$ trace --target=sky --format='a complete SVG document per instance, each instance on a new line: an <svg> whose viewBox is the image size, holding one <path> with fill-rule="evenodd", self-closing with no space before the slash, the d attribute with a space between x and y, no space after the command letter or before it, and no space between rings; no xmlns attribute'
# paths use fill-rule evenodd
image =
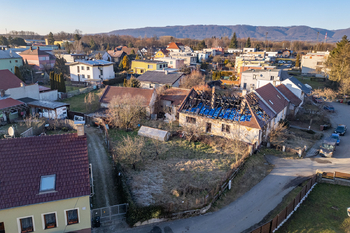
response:
<svg viewBox="0 0 350 233"><path fill-rule="evenodd" d="M13 30L20 31L33 31L46 36L50 31L56 33L61 31L72 32L76 29L81 30L83 34L100 33L121 29L182 25L195 25L199 24L210 25L230 25L243 24L257 26L285 26L304 25L332 30L350 28L350 15L348 11L350 7L350 0L331 1L327 0L299 0L289 1L281 0L277 1L267 0L245 0L241 1L229 0L214 1L204 0L179 0L175 1L147 0L64 0L57 1L31 0L0 0L0 35Z"/></svg>

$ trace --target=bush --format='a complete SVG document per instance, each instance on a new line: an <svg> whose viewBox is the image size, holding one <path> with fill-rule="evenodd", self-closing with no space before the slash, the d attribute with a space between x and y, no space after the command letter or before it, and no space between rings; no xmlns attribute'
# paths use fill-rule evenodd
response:
<svg viewBox="0 0 350 233"><path fill-rule="evenodd" d="M105 85L113 85L111 86L123 83L127 76L126 74L117 74L115 78L114 79L104 80L103 83Z"/></svg>

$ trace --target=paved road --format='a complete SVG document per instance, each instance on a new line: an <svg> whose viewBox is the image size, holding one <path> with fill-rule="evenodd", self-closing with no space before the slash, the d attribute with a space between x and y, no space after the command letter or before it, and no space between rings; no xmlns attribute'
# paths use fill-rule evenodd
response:
<svg viewBox="0 0 350 233"><path fill-rule="evenodd" d="M341 138L341 144L338 148L335 154L335 158L309 158L298 160L283 159L272 156L266 157L269 162L275 164L273 171L264 179L243 196L238 199L226 207L216 212L190 218L148 225L130 229L124 229L109 231L112 232L147 233L147 232L168 233L179 233L188 232L195 233L224 232L237 233L241 232L261 221L264 217L280 203L285 195L301 182L303 178L313 175L317 170L333 172L331 171L349 172L350 158L350 143L347 142L350 136L350 131L347 135ZM336 114L332 115L332 122L334 126L339 123L350 125L350 106L335 103L334 106L337 112Z"/></svg>

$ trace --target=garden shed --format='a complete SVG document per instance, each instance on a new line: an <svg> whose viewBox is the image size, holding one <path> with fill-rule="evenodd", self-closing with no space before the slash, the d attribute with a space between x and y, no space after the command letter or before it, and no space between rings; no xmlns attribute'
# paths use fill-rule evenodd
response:
<svg viewBox="0 0 350 233"><path fill-rule="evenodd" d="M155 139L162 141L166 141L168 140L170 136L170 132L163 130L153 128L145 126L141 126L140 130L138 131L138 135L141 136L147 137Z"/></svg>

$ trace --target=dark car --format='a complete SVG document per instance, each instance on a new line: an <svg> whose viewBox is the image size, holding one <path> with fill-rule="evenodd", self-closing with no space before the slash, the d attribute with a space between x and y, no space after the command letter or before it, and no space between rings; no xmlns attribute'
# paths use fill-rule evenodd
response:
<svg viewBox="0 0 350 233"><path fill-rule="evenodd" d="M315 95L313 97L312 95L312 100L316 103L323 103L324 101L324 99Z"/></svg>
<svg viewBox="0 0 350 233"><path fill-rule="evenodd" d="M335 111L333 106L329 105L325 105L324 108L326 110L330 112L333 112L334 114Z"/></svg>
<svg viewBox="0 0 350 233"><path fill-rule="evenodd" d="M347 128L346 125L338 125L335 131L333 132L335 133L341 135L339 136L344 136L346 132Z"/></svg>

